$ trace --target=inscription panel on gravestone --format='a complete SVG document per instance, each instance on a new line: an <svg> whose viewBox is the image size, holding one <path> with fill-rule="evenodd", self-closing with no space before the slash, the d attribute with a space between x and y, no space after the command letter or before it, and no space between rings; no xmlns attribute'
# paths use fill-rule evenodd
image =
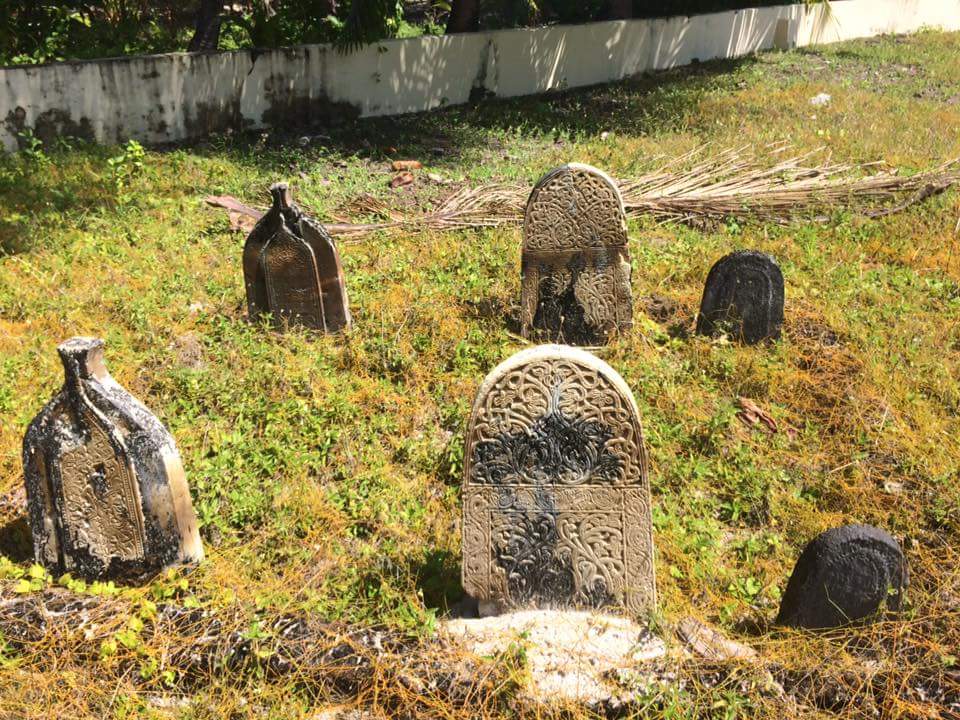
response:
<svg viewBox="0 0 960 720"><path fill-rule="evenodd" d="M286 230L282 230L274 236L263 250L261 255L270 306L277 318L315 328L325 328L325 322L316 259L313 251L307 243Z"/></svg>
<svg viewBox="0 0 960 720"><path fill-rule="evenodd" d="M125 456L119 455L111 443L109 433L94 411L83 410L81 416L87 430L86 442L68 449L53 464L58 465L63 497L63 531L69 533L74 546L95 548L95 552L106 557L117 557L123 560L140 560L144 555L145 531L139 491Z"/></svg>
<svg viewBox="0 0 960 720"><path fill-rule="evenodd" d="M493 370L481 387L471 415L465 452L463 547L463 579L465 590L485 604L503 609L525 607L595 607L618 605L639 613L655 604L650 498L639 415L631 392L617 373L604 362L584 351L558 346L541 346L517 354Z"/></svg>
<svg viewBox="0 0 960 720"><path fill-rule="evenodd" d="M784 278L776 262L770 255L754 251L737 251L722 258L711 268L706 281L696 328L698 334L713 336L726 332L732 339L753 345L765 339L776 339L780 337L784 314Z"/></svg>
<svg viewBox="0 0 960 720"><path fill-rule="evenodd" d="M521 319L523 337L582 345L602 345L632 325L631 271L627 246L626 217L621 196L615 183L603 172L587 165L570 164L555 169L542 178L531 193L525 213L522 260Z"/></svg>

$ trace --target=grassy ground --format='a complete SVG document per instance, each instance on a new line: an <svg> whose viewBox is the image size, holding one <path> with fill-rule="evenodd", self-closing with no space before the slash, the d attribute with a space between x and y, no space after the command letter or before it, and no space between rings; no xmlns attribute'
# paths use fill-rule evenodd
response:
<svg viewBox="0 0 960 720"><path fill-rule="evenodd" d="M520 234L518 229L368 238L341 244L356 328L344 337L281 336L246 322L240 256L243 239L202 197L230 193L262 205L271 181L289 179L300 202L326 221L362 192L401 208L425 206L450 189L426 179L426 172L469 183L520 178L531 183L550 166L576 159L625 178L707 142L724 147L790 140L800 151L825 146L836 160L884 160L909 172L960 155L960 34L924 33L676 70L597 89L334 128L309 142L269 137L217 140L197 147L156 152L80 146L51 148L0 160L0 552L3 593L35 589L49 580L29 577L29 536L24 523L20 445L25 426L62 383L56 343L75 334L103 336L112 375L159 415L179 442L209 558L197 571L119 593L134 611L114 619L118 641L84 655L81 633L18 650L0 641L0 717L128 717L303 717L323 703L323 690L294 680L222 673L179 699L178 669L167 664L168 639L151 632L149 603L168 599L239 617L255 637L256 621L303 609L319 619L389 627L425 637L459 595L459 488L466 414L483 375L521 346L510 330L518 312ZM839 213L827 224L630 225L638 327L602 353L637 394L649 447L662 621L693 614L758 647L800 679L819 669L846 684L847 702L778 699L736 679L715 686L694 682L653 700L664 717L812 715L931 717L943 709L923 696L933 682L956 684L960 623L960 195L954 190L900 215L870 222ZM878 524L905 540L913 571L905 619L816 638L770 627L798 551L819 531L850 521ZM723 254L738 248L758 248L779 258L787 283L786 337L773 346L743 348L687 336L709 266ZM792 432L768 435L748 429L735 416L740 396L750 397ZM389 160L411 157L427 165L411 188L389 190ZM679 310L663 324L644 313L645 297L672 299ZM813 108L807 101L821 91L833 95L829 106ZM869 682L850 681L866 665ZM116 595L114 588L73 589Z"/></svg>

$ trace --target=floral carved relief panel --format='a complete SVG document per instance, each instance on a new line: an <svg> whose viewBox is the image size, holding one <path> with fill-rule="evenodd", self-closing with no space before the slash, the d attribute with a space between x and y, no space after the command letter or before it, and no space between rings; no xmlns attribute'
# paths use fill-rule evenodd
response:
<svg viewBox="0 0 960 720"><path fill-rule="evenodd" d="M522 332L525 337L575 345L602 345L632 326L631 271L627 244L626 219L622 198L614 181L598 169L583 164L570 164L555 169L543 177L531 193L525 213L522 262L521 315Z"/></svg>
<svg viewBox="0 0 960 720"><path fill-rule="evenodd" d="M596 607L617 605L638 613L655 604L650 496L639 414L630 389L610 366L587 352L563 346L542 346L516 354L493 371L481 387L471 415L465 451L463 542L463 580L465 588L488 609L531 607Z"/></svg>

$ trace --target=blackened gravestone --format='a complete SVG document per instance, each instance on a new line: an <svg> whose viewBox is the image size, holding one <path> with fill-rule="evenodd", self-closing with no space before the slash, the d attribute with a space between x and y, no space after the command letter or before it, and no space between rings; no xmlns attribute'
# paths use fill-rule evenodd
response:
<svg viewBox="0 0 960 720"><path fill-rule="evenodd" d="M874 616L883 606L896 611L900 606L902 592L908 581L908 573L905 559L897 541L884 530L864 525L850 525L826 531L809 543L802 553L788 582L777 619L779 625L813 629L837 627Z"/></svg>
<svg viewBox="0 0 960 720"><path fill-rule="evenodd" d="M104 363L102 339L75 337L58 347L65 371L65 384L31 423L24 438L23 462L36 561L59 573L68 572L87 578L135 579L173 564L199 562L204 556L183 467L173 438L154 415L111 377Z"/></svg>
<svg viewBox="0 0 960 720"><path fill-rule="evenodd" d="M627 245L626 218L622 199L616 184L603 172L587 165L570 164L555 169L542 178L531 193L525 213L522 260L521 321L523 335L527 338L578 345L600 345L632 326L631 270Z"/></svg>
<svg viewBox="0 0 960 720"><path fill-rule="evenodd" d="M518 353L490 372L479 390L468 425L465 458L463 538L463 581L466 591L479 600L482 615L513 608L595 607L619 605L636 614L655 606L655 589L650 497L639 412L632 394L622 378L606 363L583 350L548 344Z"/></svg>
<svg viewBox="0 0 960 720"><path fill-rule="evenodd" d="M713 266L706 281L696 329L698 334L713 336L725 333L734 340L753 345L765 339L780 338L784 309L784 282L782 273L772 257L756 251L738 251L724 257Z"/></svg>
<svg viewBox="0 0 960 720"><path fill-rule="evenodd" d="M249 316L253 320L269 312L278 328L285 323L296 324L326 332L335 332L348 328L351 323L343 272L338 252L333 240L323 227L303 214L292 201L288 185L279 182L271 187L272 207L258 222L247 238L243 255L243 265Z"/></svg>

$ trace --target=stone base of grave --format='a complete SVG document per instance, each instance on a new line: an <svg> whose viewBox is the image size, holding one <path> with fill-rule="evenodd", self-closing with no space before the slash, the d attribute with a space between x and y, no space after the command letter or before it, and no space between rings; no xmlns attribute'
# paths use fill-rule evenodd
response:
<svg viewBox="0 0 960 720"><path fill-rule="evenodd" d="M531 701L557 703L571 702L591 706L621 706L631 702L631 688L622 684L623 677L629 677L633 688L663 681L663 664L654 662L667 655L666 643L646 627L630 619L586 611L528 610L493 617L449 620L442 625L441 631L451 641L478 656L494 656L501 653L522 650L530 681L524 691Z"/></svg>

